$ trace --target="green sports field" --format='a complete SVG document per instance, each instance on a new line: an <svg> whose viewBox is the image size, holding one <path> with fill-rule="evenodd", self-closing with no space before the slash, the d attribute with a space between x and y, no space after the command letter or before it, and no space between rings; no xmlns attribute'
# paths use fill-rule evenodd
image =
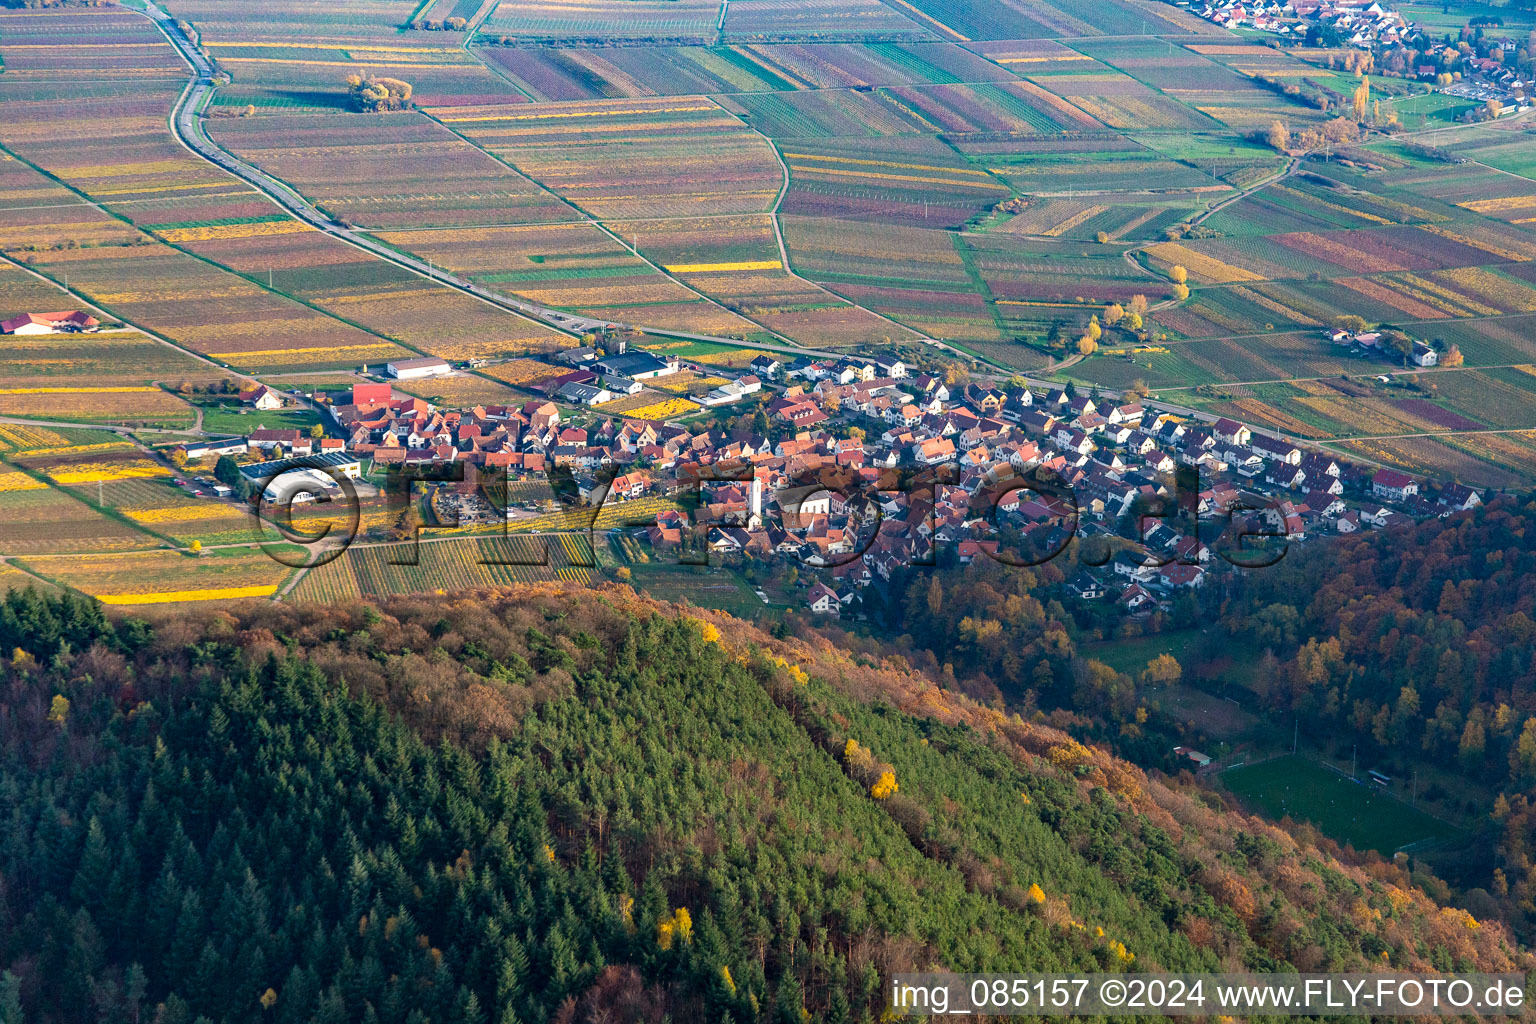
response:
<svg viewBox="0 0 1536 1024"><path fill-rule="evenodd" d="M1288 815L1296 820L1308 822L1339 843L1352 845L1357 849L1372 849L1387 855L1411 843L1449 838L1457 833L1454 828L1366 784L1360 784L1304 758L1286 757L1271 761L1232 769L1220 775L1224 785L1250 809L1275 819Z"/></svg>

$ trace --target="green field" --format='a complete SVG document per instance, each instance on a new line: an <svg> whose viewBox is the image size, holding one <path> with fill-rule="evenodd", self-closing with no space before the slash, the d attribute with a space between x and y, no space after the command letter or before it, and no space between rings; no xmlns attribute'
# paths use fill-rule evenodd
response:
<svg viewBox="0 0 1536 1024"><path fill-rule="evenodd" d="M717 609L742 618L755 618L763 613L765 606L739 574L726 566L711 566L706 568L664 563L629 564L632 576L629 585L659 600L690 603L701 607Z"/></svg>
<svg viewBox="0 0 1536 1024"><path fill-rule="evenodd" d="M1439 121L1453 124L1459 116L1477 105L1469 100L1437 93L1402 98L1392 101L1391 107L1398 115L1403 124L1411 128L1419 128L1423 122Z"/></svg>
<svg viewBox="0 0 1536 1024"><path fill-rule="evenodd" d="M1192 629L1089 644L1079 647L1079 656L1105 663L1120 672L1135 676L1145 669L1148 662L1162 654L1170 654L1183 666L1188 666L1197 659L1202 636L1199 631Z"/></svg>
<svg viewBox="0 0 1536 1024"><path fill-rule="evenodd" d="M201 405L204 410L203 430L213 434L237 434L246 435L260 427L268 429L299 429L306 432L314 424L319 422L318 415L308 409L294 408L278 411L259 411L243 407L235 403L209 403Z"/></svg>
<svg viewBox="0 0 1536 1024"><path fill-rule="evenodd" d="M1290 756L1271 761L1232 769L1221 774L1222 783L1250 809L1276 819L1286 816L1310 823L1335 841L1361 849L1371 849L1388 855L1408 845L1429 840L1444 840L1457 834L1454 828L1376 789L1373 784L1354 783L1345 776L1306 759Z"/></svg>

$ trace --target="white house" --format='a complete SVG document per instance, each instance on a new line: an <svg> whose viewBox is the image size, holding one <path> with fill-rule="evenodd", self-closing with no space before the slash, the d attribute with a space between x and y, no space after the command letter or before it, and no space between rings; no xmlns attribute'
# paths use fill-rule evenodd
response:
<svg viewBox="0 0 1536 1024"><path fill-rule="evenodd" d="M1247 426L1227 418L1222 418L1217 420L1213 426L1213 432L1217 440L1224 441L1236 446L1245 446L1249 444L1253 433Z"/></svg>
<svg viewBox="0 0 1536 1024"><path fill-rule="evenodd" d="M1373 494L1384 499L1400 501L1419 493L1418 481L1396 470L1382 469L1372 476L1371 485Z"/></svg>
<svg viewBox="0 0 1536 1024"><path fill-rule="evenodd" d="M243 403L247 404L260 411L274 411L283 408L284 403L280 394L264 384L240 393L240 399Z"/></svg>
<svg viewBox="0 0 1536 1024"><path fill-rule="evenodd" d="M810 589L807 595L807 603L811 612L820 615L837 615L840 610L840 601L836 592L825 584L818 581Z"/></svg>

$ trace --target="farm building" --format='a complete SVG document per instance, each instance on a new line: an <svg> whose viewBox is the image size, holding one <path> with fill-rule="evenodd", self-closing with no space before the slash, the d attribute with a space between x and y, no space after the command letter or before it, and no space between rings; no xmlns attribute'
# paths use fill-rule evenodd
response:
<svg viewBox="0 0 1536 1024"><path fill-rule="evenodd" d="M247 441L242 437L211 439L204 441L190 442L181 446L181 450L190 461L213 456L234 455L245 454L249 448Z"/></svg>
<svg viewBox="0 0 1536 1024"><path fill-rule="evenodd" d="M418 379L441 375L451 372L451 366L446 360L435 357L421 357L388 362L386 366L386 373L392 378L401 380Z"/></svg>
<svg viewBox="0 0 1536 1024"><path fill-rule="evenodd" d="M299 458L266 461L241 467L241 475L254 486L262 487L264 500L271 502L302 502L315 500L317 494L338 490L337 475L354 481L361 477L361 469L357 458L343 452L331 452Z"/></svg>
<svg viewBox="0 0 1536 1024"><path fill-rule="evenodd" d="M581 366L597 361L598 353L596 349L589 347L579 347L561 351L555 357L558 361L571 366Z"/></svg>
<svg viewBox="0 0 1536 1024"><path fill-rule="evenodd" d="M1177 756L1184 758L1192 762L1199 767L1205 767L1209 765L1212 759L1208 756L1197 750L1183 746L1174 747L1173 753Z"/></svg>
<svg viewBox="0 0 1536 1024"><path fill-rule="evenodd" d="M572 403L590 406L598 405L613 399L613 394L605 388L583 383L570 382L561 386L557 392L557 396L561 399Z"/></svg>
<svg viewBox="0 0 1536 1024"><path fill-rule="evenodd" d="M702 405L709 407L733 403L761 390L761 383L755 375L750 375L714 388L708 394L696 400Z"/></svg>
<svg viewBox="0 0 1536 1024"><path fill-rule="evenodd" d="M607 357L595 363L595 368L606 377L612 375L626 377L632 380L642 380L651 379L672 374L678 372L678 362L675 357L660 358L648 352L631 352Z"/></svg>
<svg viewBox="0 0 1536 1024"><path fill-rule="evenodd" d="M604 386L617 395L631 395L640 393L644 386L634 379L618 375L612 375L604 378Z"/></svg>
<svg viewBox="0 0 1536 1024"><path fill-rule="evenodd" d="M76 332L95 328L100 323L97 319L80 310L37 314L26 314L0 322L0 334L31 335Z"/></svg>
<svg viewBox="0 0 1536 1024"><path fill-rule="evenodd" d="M772 379L777 376L783 365L781 361L767 355L762 355L753 359L750 365L753 372L760 377Z"/></svg>

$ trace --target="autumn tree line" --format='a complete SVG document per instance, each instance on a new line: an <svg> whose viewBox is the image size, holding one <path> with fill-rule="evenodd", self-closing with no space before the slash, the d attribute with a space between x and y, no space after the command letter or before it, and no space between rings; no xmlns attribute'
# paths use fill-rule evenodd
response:
<svg viewBox="0 0 1536 1024"><path fill-rule="evenodd" d="M1276 658L1267 700L1273 709L1302 717L1312 729L1358 742L1367 756L1388 759L1409 773L1414 765L1431 764L1466 777L1494 794L1492 804L1469 807L1484 824L1493 858L1473 884L1496 900L1504 914L1529 935L1536 926L1536 868L1532 839L1536 805L1536 551L1529 542L1536 529L1536 500L1505 495L1467 514L1419 523L1409 528L1305 546L1271 569L1250 575L1218 612L1227 633L1251 638Z"/></svg>
<svg viewBox="0 0 1536 1024"><path fill-rule="evenodd" d="M1088 562L1102 562L1132 540L1115 536L1078 543L1038 565L1017 568L982 556L963 566L941 548L935 566L901 569L871 636L844 640L856 648L896 650L959 692L1033 713L1147 766L1177 770L1168 752L1173 743L1205 742L1195 726L1160 706L1159 690L1189 668L1170 658L1122 672L1082 653L1090 641L1209 626L1192 650L1192 663L1217 663L1234 652L1260 661L1261 701L1276 719L1301 718L1318 744L1358 745L1361 763L1387 763L1407 778L1414 766L1431 764L1474 782L1488 796L1459 802L1458 808L1480 834L1454 880L1481 912L1499 915L1526 935L1536 935L1536 564L1536 503L1528 497L1499 497L1472 512L1354 538L1332 538L1293 546L1277 564L1261 570L1211 575L1201 591L1177 594L1168 609L1132 620L1112 600L1076 601L1061 585ZM1022 537L1002 533L1003 558L1035 555ZM1217 675L1201 686L1234 686Z"/></svg>

